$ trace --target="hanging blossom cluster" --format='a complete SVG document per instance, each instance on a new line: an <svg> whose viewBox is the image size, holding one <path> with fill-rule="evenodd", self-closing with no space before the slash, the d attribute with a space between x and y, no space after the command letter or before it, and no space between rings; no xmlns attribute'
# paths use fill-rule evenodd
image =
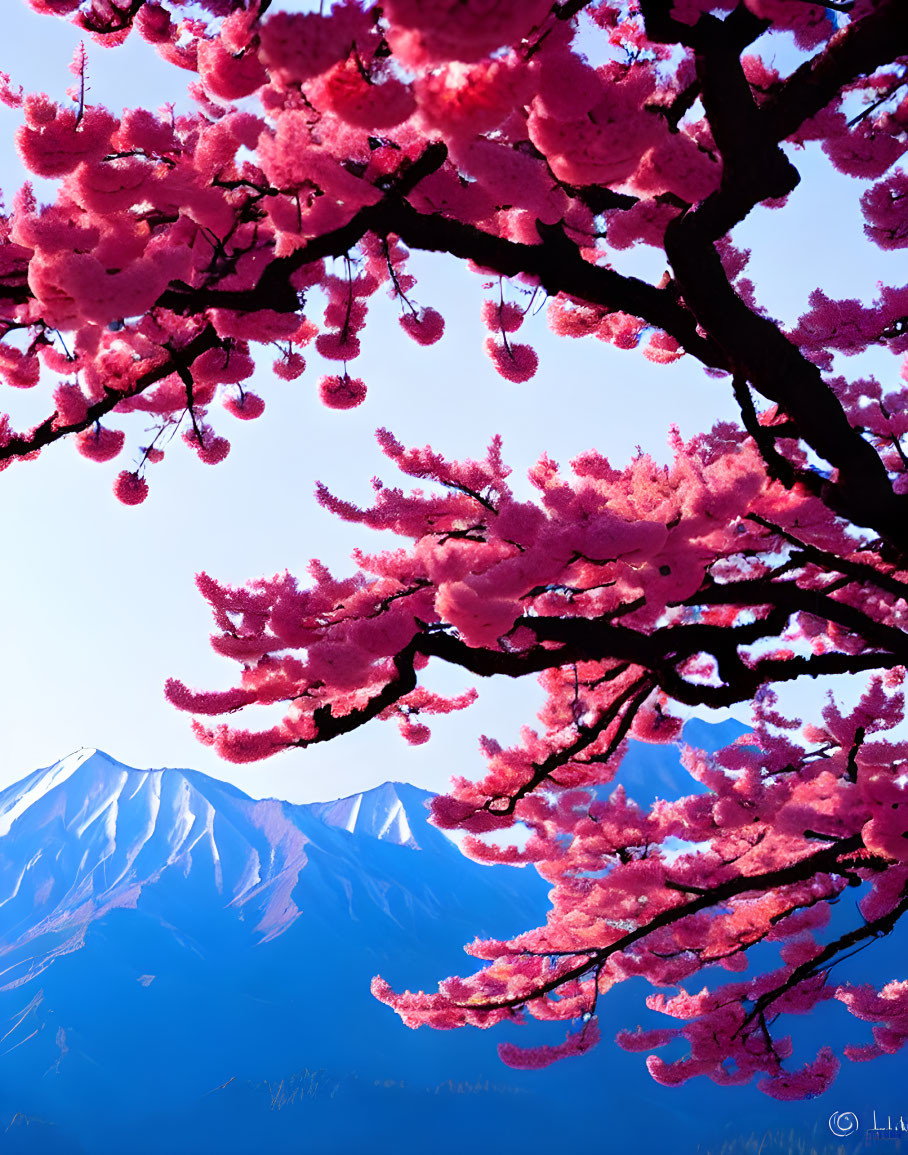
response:
<svg viewBox="0 0 908 1155"><path fill-rule="evenodd" d="M676 0L668 16L656 5L501 0L496 5L345 0L317 13L284 12L261 0L202 0L191 17L176 0L28 0L36 12L71 19L98 44L112 48L137 35L187 77L199 111L191 115L131 108L120 116L87 102L85 48L76 53L70 103L23 91L4 73L0 98L23 114L16 145L27 170L59 184L55 202L41 205L26 185L0 226L0 378L8 387L48 389L48 417L29 431L3 425L0 465L31 455L67 435L84 455L101 462L132 449L134 467L121 473L114 489L134 501L147 491L146 473L176 429L200 459L213 465L229 452L230 418L255 419L265 410L265 399L247 389L257 345L272 346L274 376L289 381L304 375L309 342L334 366L315 383L324 404L343 410L363 403L367 383L348 368L358 357L370 297L384 288L401 304L401 327L416 343L433 345L445 331L442 315L418 298L406 258L411 247L448 251L514 284L494 318L484 306L489 362L506 381L519 384L534 375L539 361L530 339L511 336L524 316L519 294L528 287L549 295L549 323L558 334L589 335L664 363L689 352L716 369L726 360L693 303L675 284L652 287L612 271L609 251L639 244L661 247L693 206L733 195L739 158L727 146L728 129L710 88L728 81L696 61L703 37L724 38L740 56L741 97L766 111L773 140L819 141L836 168L871 183L862 200L869 235L886 249L906 244L904 174L896 165L906 148L904 71L895 60L873 60L824 92L778 73L756 41L765 33L792 35L801 51L849 55L849 42L877 41L889 5L860 0L842 17L817 4L754 0ZM883 340L907 309L896 287L870 319L836 323L855 303L817 299L793 336L817 364L854 329L863 343ZM751 202L780 203L791 184L773 163ZM143 445L104 424L136 411L145 415ZM752 206L748 202L712 233L714 242ZM325 299L324 322L306 305L315 294Z"/></svg>
<svg viewBox="0 0 908 1155"><path fill-rule="evenodd" d="M354 575L337 577L315 562L305 584L286 574L234 589L200 576L217 625L214 649L242 667L235 687L207 693L169 682L170 701L195 715L198 736L235 763L329 740L374 720L394 721L411 744L428 740L431 715L467 708L472 698L432 690L430 658L483 677L539 675L547 696L539 724L510 749L483 738L484 777L462 776L433 808L437 825L466 832L474 858L533 865L554 886L547 926L469 948L486 965L425 995L374 988L412 1026L484 1026L531 1017L572 1023L565 1041L501 1050L507 1063L539 1067L597 1044L596 999L626 977L649 979L651 1025L618 1037L666 1085L700 1074L726 1085L753 1080L777 1098L817 1095L834 1079L841 1055L796 1055L783 1016L836 1007L867 1024L843 1057L856 1062L899 1050L908 1034L906 984L858 985L839 978L838 962L894 927L906 902L908 749L890 734L902 716L908 596L907 289L882 278L874 302L838 299L819 285L788 330L770 317L731 231L753 211L784 210L805 148L854 181L870 253L908 246L908 32L902 0L590 0L346 0L303 14L260 0L198 0L190 17L179 0L28 0L34 10L71 19L102 45L138 36L190 78L195 114L129 109L120 116L86 102L85 53L77 54L70 104L0 82L0 100L21 110L18 152L31 173L59 184L51 205L20 189L0 224L0 377L9 388L49 389L48 418L27 432L0 422L0 465L31 456L65 436L89 459L105 463L132 447L132 425L153 427L114 485L119 500L138 505L168 430L212 465L229 452L221 417L257 419L266 401L247 389L258 345L274 348L274 377L305 380L312 349L330 369L314 383L324 404L341 410L362 404L368 384L356 372L371 299L386 291L400 308L400 328L421 346L444 339L444 317L419 295L408 254L431 250L468 263L485 285L480 312L490 364L511 390L538 371L531 330L541 306L554 334L638 350L657 365L691 357L731 389L742 419L684 442L675 434L667 468L642 455L618 467L591 450L564 472L546 457L531 470L536 500L515 498L497 440L483 461L452 462L379 433L384 453L423 489L376 488L373 505L361 510L322 488L318 500L343 519L399 535L398 550L356 554ZM676 704L715 706L754 702L754 734L714 756L686 751L692 793L642 810L622 791L620 766L627 738L670 743L682 732ZM774 710L772 684L818 673L871 676L859 707L802 728ZM665 274L654 284L619 272L621 253L638 245L655 249ZM890 381L842 363L871 349L895 355ZM207 721L260 706L272 720L257 728ZM859 903L850 924L836 899L851 886ZM743 973L769 950L777 960L754 976ZM527 836L510 848L501 840L515 823Z"/></svg>

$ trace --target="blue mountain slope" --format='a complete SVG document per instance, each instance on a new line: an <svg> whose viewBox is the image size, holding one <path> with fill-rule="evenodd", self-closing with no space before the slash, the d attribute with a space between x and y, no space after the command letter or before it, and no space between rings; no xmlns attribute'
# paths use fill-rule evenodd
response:
<svg viewBox="0 0 908 1155"><path fill-rule="evenodd" d="M750 1088L718 1091L707 1083L667 1091L651 1082L640 1055L625 1054L606 1041L591 1055L536 1072L514 1072L497 1061L496 1043L558 1041L564 1028L546 1024L486 1031L411 1031L369 994L369 980L378 971L397 988L432 988L439 978L471 968L461 946L477 935L507 936L545 919L547 886L533 871L474 864L425 819L428 793L393 782L352 798L311 806L252 800L235 788L192 771L137 771L95 751L82 751L0 793L0 1153L114 1155L292 1153L296 1155L357 1155L361 1152L518 1152L529 1155L574 1147L593 1152L744 1151L749 1136L770 1126L799 1130L822 1152L831 1110L886 1109L879 1090L899 1067L899 1060L851 1068L834 1090L834 1104L773 1104ZM629 792L681 790L686 779L671 748L636 747L626 765ZM642 1003L648 987L632 983L601 1002L603 1035L655 1018Z"/></svg>

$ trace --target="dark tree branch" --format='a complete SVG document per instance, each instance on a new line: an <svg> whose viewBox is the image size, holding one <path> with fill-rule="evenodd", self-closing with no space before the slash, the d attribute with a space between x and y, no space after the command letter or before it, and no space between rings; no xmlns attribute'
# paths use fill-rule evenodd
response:
<svg viewBox="0 0 908 1155"><path fill-rule="evenodd" d="M412 247L446 252L509 276L522 272L537 276L543 288L552 296L560 293L610 310L627 312L671 334L686 350L708 366L725 369L727 362L712 341L698 334L695 318L664 289L658 289L636 278L624 276L604 267L591 264L582 257L576 245L566 237L562 227L537 225L543 240L540 245L527 245L503 240L445 218L420 214L407 205L392 217L392 230Z"/></svg>
<svg viewBox="0 0 908 1155"><path fill-rule="evenodd" d="M715 708L727 707L752 699L761 686L773 682L791 681L797 678L856 673L890 669L899 662L891 655L884 652L867 652L856 655L833 652L806 657L798 656L787 658L764 658L749 665L739 660L733 675L721 686L703 685L686 681L673 670L661 671L658 676L659 685L668 695L688 705Z"/></svg>
<svg viewBox="0 0 908 1155"><path fill-rule="evenodd" d="M824 50L798 68L766 102L760 110L775 141L781 141L789 137L805 122L837 98L845 86L908 53L908 13L902 0L881 0L877 7L859 20L853 21L834 35Z"/></svg>
<svg viewBox="0 0 908 1155"><path fill-rule="evenodd" d="M131 387L125 390L105 389L105 396L90 406L83 420L67 424L56 425L56 412L28 433L16 435L0 446L0 461L9 461L27 456L71 434L83 431L117 408L118 404L142 393L173 373L188 368L197 357L208 350L219 347L222 343L213 327L208 325L179 350L172 351L171 356L139 376Z"/></svg>
<svg viewBox="0 0 908 1155"><path fill-rule="evenodd" d="M561 293L610 310L627 312L671 334L683 347L709 367L726 368L726 361L712 342L698 333L695 318L667 291L586 261L560 226L538 226L543 241L535 245L509 241L442 215L419 213L406 199L423 178L438 170L447 160L447 148L440 143L429 145L420 157L402 172L380 202L357 211L347 224L313 239L290 256L272 260L254 289L226 290L175 283L163 292L156 305L189 316L212 306L246 311L267 308L291 313L299 308L298 295L290 283L292 272L319 259L344 256L369 232L385 238L393 233L412 248L445 253L480 265L504 276L535 275L549 295ZM627 198L604 190L602 208L624 206Z"/></svg>
<svg viewBox="0 0 908 1155"><path fill-rule="evenodd" d="M313 738L295 740L286 745L303 748L331 740L343 734L351 732L374 718L385 709L398 701L416 688L417 680L414 659L417 652L417 639L413 640L407 647L392 658L397 674L363 707L338 716L333 715L330 702L313 710L313 717L317 730Z"/></svg>
<svg viewBox="0 0 908 1155"><path fill-rule="evenodd" d="M770 476L790 490L799 481L804 481L808 478L819 480L816 475L803 470L799 470L780 453L775 444L776 436L772 427L760 425L748 384L740 375L736 374L733 380L733 390L741 415L744 427L753 439L765 463Z"/></svg>
<svg viewBox="0 0 908 1155"><path fill-rule="evenodd" d="M835 652L816 655L752 660L738 652L742 648L781 634L793 612L804 611L823 616L823 603L816 600L792 584L782 593L789 601L751 624L730 627L699 623L663 627L648 634L601 619L523 616L514 625L533 631L539 642L558 643L557 649L539 645L520 652L473 648L452 634L439 631L423 634L416 645L420 654L434 656L484 678L496 675L519 677L579 661L625 661L650 671L654 684L679 702L691 705L726 706L750 699L763 682L793 680L799 677L888 669L907 660L908 642L900 632L873 622L880 649L855 655ZM716 661L724 684L719 686L688 680L678 671L692 656L710 654ZM867 623L859 611L835 601L828 616L850 631ZM753 605L766 604L767 591L753 592Z"/></svg>
<svg viewBox="0 0 908 1155"><path fill-rule="evenodd" d="M814 563L821 568L849 576L861 584L871 584L896 596L908 600L908 583L900 581L889 574L882 572L870 565L848 559L810 544L793 534L758 514L748 513L747 519L760 525L797 547L806 561Z"/></svg>
<svg viewBox="0 0 908 1155"><path fill-rule="evenodd" d="M570 746L554 751L541 763L533 764L533 775L511 795L491 799L484 807L492 813L504 815L512 814L518 802L551 777L560 768L568 764L597 741L620 716L621 720L605 754L597 756L597 760L608 761L626 737L638 709L653 690L655 684L645 676L636 680L617 697L592 725L579 727L579 736ZM494 804L502 801L506 802L503 807Z"/></svg>
<svg viewBox="0 0 908 1155"><path fill-rule="evenodd" d="M908 896L904 898L887 914L850 931L824 946L818 955L796 967L783 983L759 996L744 1021L744 1025L765 1012L776 1000L802 983L823 975L825 982L825 975L843 952L859 943L891 933L899 919L908 909ZM882 860L878 860L877 869L889 865ZM868 860L862 860L862 867L868 867Z"/></svg>
<svg viewBox="0 0 908 1155"><path fill-rule="evenodd" d="M859 525L870 527L903 554L908 554L908 497L894 494L885 468L878 454L849 422L841 404L823 380L818 368L806 359L773 322L753 312L737 295L727 278L713 244L707 200L703 207L707 215L701 219L699 209L669 223L666 233L666 250L684 300L707 332L720 345L737 373L786 412L807 444L838 471L838 481L821 479L818 494L833 512Z"/></svg>
<svg viewBox="0 0 908 1155"><path fill-rule="evenodd" d="M758 18L745 5L739 5L722 21L722 34L726 41L729 51L739 55L770 26L768 21ZM671 19L670 10L662 0L642 0L641 6L648 35L652 29L654 40L657 36L667 43L696 43L697 33ZM676 129L681 119L701 95L701 87L699 78L686 86L663 112L672 128ZM704 26L715 18L703 16Z"/></svg>
<svg viewBox="0 0 908 1155"><path fill-rule="evenodd" d="M904 7L893 0L884 0L876 10L833 37L826 49L795 73L762 108L757 108L735 51L736 45L719 20L705 15L690 29L672 20L668 0L642 0L648 35L694 47L704 106L723 161L722 186L696 209L670 222L666 234L666 249L682 298L704 330L722 348L736 375L782 407L808 445L839 471L838 482L822 481L818 493L834 512L860 525L870 526L903 553L908 552L908 501L894 494L879 456L850 424L840 404L822 380L819 370L802 356L772 322L750 311L728 282L712 243L742 219L758 201L793 189L798 175L776 145L834 98L844 85L908 48L908 22ZM778 457L772 456L767 464L778 467Z"/></svg>
<svg viewBox="0 0 908 1155"><path fill-rule="evenodd" d="M755 875L741 875L713 887L690 902L671 907L603 948L579 949L575 954L586 956L580 964L537 986L530 994L480 1004L468 1003L470 1010L484 1009L494 1010L520 1006L542 997L573 979L581 978L613 955L629 948L655 931L671 925L701 911L722 906L730 900L752 893L762 893L809 880L820 874L841 874L840 857L863 848L861 835L853 835L787 866ZM877 863L885 865L880 859L862 860L862 867L869 867Z"/></svg>
<svg viewBox="0 0 908 1155"><path fill-rule="evenodd" d="M712 17L704 17L697 21L695 63L705 112L722 159L722 177L719 190L711 196L701 210L703 216L711 219L712 240L724 235L735 224L742 220L759 200L787 195L799 183L799 174L781 150L770 132L743 70L738 43L726 30L724 23Z"/></svg>
<svg viewBox="0 0 908 1155"><path fill-rule="evenodd" d="M792 581L767 581L759 578L738 580L725 583L710 582L703 590L685 600L683 604L705 606L715 605L770 606L789 615L802 612L838 625L844 629L861 636L870 645L885 649L899 662L908 662L908 637L902 630L877 621L848 603L835 600L822 590L805 589ZM716 627L724 631L727 627Z"/></svg>
<svg viewBox="0 0 908 1155"><path fill-rule="evenodd" d="M314 239L289 257L273 259L257 285L249 290L198 289L179 283L167 288L156 304L184 315L194 314L210 306L248 311L265 308L288 312L299 309L298 295L290 283L290 275L304 265L323 258L345 256L368 232L384 237L395 235L412 248L442 253L473 262L508 277L522 273L536 276L549 295L561 293L608 310L627 312L671 334L685 349L707 366L727 369L727 361L711 340L698 333L695 318L666 290L586 261L560 226L538 226L543 241L533 245L506 240L439 214L421 214L405 200L406 186L356 213L347 224ZM410 171L439 168L447 153L443 145L432 145Z"/></svg>

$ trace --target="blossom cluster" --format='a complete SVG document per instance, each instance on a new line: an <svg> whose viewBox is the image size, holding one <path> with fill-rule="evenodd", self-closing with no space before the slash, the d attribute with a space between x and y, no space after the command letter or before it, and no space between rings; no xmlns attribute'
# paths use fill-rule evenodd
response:
<svg viewBox="0 0 908 1155"><path fill-rule="evenodd" d="M47 422L6 437L3 463L74 433L80 450L98 461L115 444L102 421L137 410L154 415L152 446L173 426L206 462L222 460L229 439L218 430L218 405L243 421L259 417L265 402L246 389L256 344L276 347L275 376L292 381L306 370L302 347L314 338L319 357L337 363L316 385L326 405L350 409L365 398L366 383L347 369L359 354L369 297L384 286L401 304L403 331L424 346L443 337L443 316L413 298L415 279L406 269L407 245L392 227L379 227L382 206L400 195L420 215L454 223L489 241L534 246L557 226L583 263L607 270L611 252L639 244L662 247L667 226L720 189L722 174L710 119L689 93L696 82L693 54L647 38L646 14L618 2L588 4L589 28L542 0L460 3L400 1L379 5L347 0L319 12L289 13L258 4L201 3L192 18L168 0L132 5L32 0L35 11L73 19L100 45L114 46L134 34L190 77L197 113L129 109L120 116L86 102L87 52L77 52L72 106L20 89L6 76L0 98L22 111L16 146L28 171L59 183L55 202L41 206L27 186L16 195L0 229L0 297L3 301L0 379L13 388L42 388L55 375ZM819 140L836 168L872 183L862 199L869 236L886 248L905 244L904 174L894 166L906 150L907 103L899 74L890 68L856 79L790 134L796 144ZM646 356L661 363L684 355L684 342L628 309L555 289L547 316L554 331L633 348L647 332ZM886 288L882 304L865 310L818 296L792 336L817 363L875 342L905 315L904 291ZM496 314L484 306L490 364L508 381L519 384L535 374L539 359L529 339L512 338L526 311L502 298ZM751 14L807 52L835 41L836 23L821 5L746 0ZM757 102L772 101L786 81L753 50L742 63ZM681 31L735 5L677 0L671 17ZM138 446L134 474L144 485L116 483L117 495L146 493L147 446ZM314 292L326 299L322 327L304 309ZM441 147L440 160L412 179L428 150ZM857 119L849 112L862 97L871 104ZM615 192L602 207L590 190ZM332 257L345 258L342 274L331 268Z"/></svg>

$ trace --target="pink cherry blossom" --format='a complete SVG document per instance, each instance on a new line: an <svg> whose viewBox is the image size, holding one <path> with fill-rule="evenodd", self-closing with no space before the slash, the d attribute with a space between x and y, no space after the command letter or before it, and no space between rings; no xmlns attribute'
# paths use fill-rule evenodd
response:
<svg viewBox="0 0 908 1155"><path fill-rule="evenodd" d="M238 397L229 397L225 399L224 406L233 416L246 421L258 418L265 411L265 403L261 396L245 391Z"/></svg>
<svg viewBox="0 0 908 1155"><path fill-rule="evenodd" d="M420 345L431 345L440 340L444 332L444 318L435 309L425 308L416 313L405 313L400 318L400 326Z"/></svg>
<svg viewBox="0 0 908 1155"><path fill-rule="evenodd" d="M532 30L548 12L547 0L503 0L492 8L478 0L461 3L456 0L390 0L384 10L391 25L389 38L392 46L405 64L416 65L449 60L475 61L502 47L515 43Z"/></svg>
<svg viewBox="0 0 908 1155"><path fill-rule="evenodd" d="M305 359L300 353L292 352L275 362L272 367L275 375L285 380L293 380L299 377L305 371L306 365Z"/></svg>
<svg viewBox="0 0 908 1155"><path fill-rule="evenodd" d="M75 440L76 448L81 455L97 462L106 462L119 454L123 447L125 439L125 433L121 430L105 427L95 424L76 436Z"/></svg>
<svg viewBox="0 0 908 1155"><path fill-rule="evenodd" d="M146 480L134 472L122 471L117 477L114 488L115 495L119 501L125 505L130 506L141 504L146 498L148 494L148 484Z"/></svg>
<svg viewBox="0 0 908 1155"><path fill-rule="evenodd" d="M357 378L352 378L345 374L344 376L330 375L321 378L318 385L320 398L327 407L335 409L347 409L356 407L364 401L366 396L366 387L363 381Z"/></svg>
<svg viewBox="0 0 908 1155"><path fill-rule="evenodd" d="M498 373L507 380L517 383L526 381L534 376L538 367L538 356L530 345L511 342L498 341L490 337L485 340L485 350Z"/></svg>

